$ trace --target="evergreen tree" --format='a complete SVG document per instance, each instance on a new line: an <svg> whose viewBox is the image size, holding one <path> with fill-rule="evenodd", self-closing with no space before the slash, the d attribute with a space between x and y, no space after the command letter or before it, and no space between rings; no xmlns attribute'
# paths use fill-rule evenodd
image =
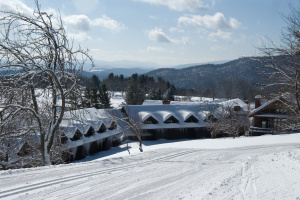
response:
<svg viewBox="0 0 300 200"><path fill-rule="evenodd" d="M91 91L91 101L92 107L94 107L98 109L100 108L100 106L98 94L98 89L96 88L92 88Z"/></svg>
<svg viewBox="0 0 300 200"><path fill-rule="evenodd" d="M125 100L127 105L140 105L144 102L145 98L145 93L143 89L141 87L138 79L133 75L130 81L129 85L127 89Z"/></svg>
<svg viewBox="0 0 300 200"><path fill-rule="evenodd" d="M162 100L163 98L163 96L160 88L159 87L156 91L156 97L155 95L156 99L157 100Z"/></svg>
<svg viewBox="0 0 300 200"><path fill-rule="evenodd" d="M89 108L91 107L91 91L90 87L86 87L84 94L85 98L84 99L83 106Z"/></svg>
<svg viewBox="0 0 300 200"><path fill-rule="evenodd" d="M154 100L162 100L163 98L162 93L159 87L158 89L153 88L151 90L150 88L149 95L149 99Z"/></svg>
<svg viewBox="0 0 300 200"><path fill-rule="evenodd" d="M110 97L109 97L107 89L105 84L104 84L100 86L99 91L99 96L100 108L110 108Z"/></svg>
<svg viewBox="0 0 300 200"><path fill-rule="evenodd" d="M174 101L175 87L172 85L171 85L164 94L164 100L169 100Z"/></svg>
<svg viewBox="0 0 300 200"><path fill-rule="evenodd" d="M101 81L100 80L98 77L99 76L93 75L92 75L90 79L89 87L94 88L99 88L100 86Z"/></svg>

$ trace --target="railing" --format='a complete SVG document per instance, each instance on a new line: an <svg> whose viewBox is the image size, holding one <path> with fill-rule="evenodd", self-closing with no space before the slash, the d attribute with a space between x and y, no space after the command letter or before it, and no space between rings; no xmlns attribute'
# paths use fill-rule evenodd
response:
<svg viewBox="0 0 300 200"><path fill-rule="evenodd" d="M252 136L252 133L264 133L268 134L269 133L273 134L273 129L269 128L255 127L251 126L249 130L248 135Z"/></svg>

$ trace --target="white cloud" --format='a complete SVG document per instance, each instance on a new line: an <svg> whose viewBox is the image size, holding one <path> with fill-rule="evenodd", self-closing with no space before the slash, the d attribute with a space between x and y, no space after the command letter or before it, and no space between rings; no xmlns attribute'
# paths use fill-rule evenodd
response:
<svg viewBox="0 0 300 200"><path fill-rule="evenodd" d="M233 18L230 18L229 23L232 28L237 29L241 26L241 23L237 20Z"/></svg>
<svg viewBox="0 0 300 200"><path fill-rule="evenodd" d="M231 39L232 33L228 32L224 32L220 30L216 31L218 32L213 32L209 34L209 38L215 40L213 39L217 39L230 40Z"/></svg>
<svg viewBox="0 0 300 200"><path fill-rule="evenodd" d="M32 15L33 11L33 9L29 7L21 1L19 0L0 0L0 10L7 11L19 12L26 15Z"/></svg>
<svg viewBox="0 0 300 200"><path fill-rule="evenodd" d="M195 12L201 11L204 9L208 8L208 5L204 4L202 1L198 0L134 0L137 1L148 3L155 5L160 5L167 6L169 9L177 11L186 11Z"/></svg>
<svg viewBox="0 0 300 200"><path fill-rule="evenodd" d="M87 33L84 33L82 32L77 34L73 33L68 33L68 37L77 41L82 42L88 41L92 40L92 36L91 38Z"/></svg>
<svg viewBox="0 0 300 200"><path fill-rule="evenodd" d="M172 27L168 29L170 30L168 31L173 32L184 33L185 32L184 29L181 29L177 27Z"/></svg>
<svg viewBox="0 0 300 200"><path fill-rule="evenodd" d="M190 42L188 37L184 37L182 38L182 42L184 45L188 45Z"/></svg>
<svg viewBox="0 0 300 200"><path fill-rule="evenodd" d="M85 15L71 15L63 18L63 19L66 24L79 31L83 31L84 32L90 30L91 26L99 26L107 29L114 33L116 33L126 29L126 26L123 24L119 22L104 15L100 18L97 18L93 20L91 19L89 19L89 17Z"/></svg>
<svg viewBox="0 0 300 200"><path fill-rule="evenodd" d="M173 43L174 43L174 40L173 40L167 36L166 35L162 30L163 29L157 28L154 29L150 30L148 33L148 35L149 39L150 39L157 42Z"/></svg>
<svg viewBox="0 0 300 200"><path fill-rule="evenodd" d="M149 31L148 30L148 35L149 39L157 42L168 43L181 44L188 45L190 42L188 37L184 37L180 40L174 39L169 37L163 32L161 28L155 28Z"/></svg>
<svg viewBox="0 0 300 200"><path fill-rule="evenodd" d="M93 20L92 24L96 26L100 26L108 29L115 33L127 29L127 28L123 23L117 22L117 21L110 18L104 15L103 14L102 18L98 18L94 20Z"/></svg>
<svg viewBox="0 0 300 200"><path fill-rule="evenodd" d="M164 48L158 47L153 47L149 46L148 48L147 46L147 51L154 51L163 52L166 50Z"/></svg>
<svg viewBox="0 0 300 200"><path fill-rule="evenodd" d="M241 23L237 20L231 17L228 23L223 13L218 12L214 15L206 15L202 16L198 15L182 16L178 19L178 24L198 26L199 27L204 27L212 29L224 29L229 28L236 29L240 27Z"/></svg>
<svg viewBox="0 0 300 200"><path fill-rule="evenodd" d="M69 26L70 26L74 29L78 30L79 31L89 31L90 29L91 24L91 20L85 15L71 15L63 18L65 23Z"/></svg>
<svg viewBox="0 0 300 200"><path fill-rule="evenodd" d="M155 20L158 18L155 16L151 16L153 15L149 16L150 19Z"/></svg>
<svg viewBox="0 0 300 200"><path fill-rule="evenodd" d="M210 50L213 51L226 50L226 48L216 45L212 46L211 45Z"/></svg>

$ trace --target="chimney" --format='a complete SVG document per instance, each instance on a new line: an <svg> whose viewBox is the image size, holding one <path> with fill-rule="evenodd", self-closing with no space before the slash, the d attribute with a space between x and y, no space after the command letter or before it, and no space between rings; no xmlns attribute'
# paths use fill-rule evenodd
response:
<svg viewBox="0 0 300 200"><path fill-rule="evenodd" d="M261 106L261 95L257 95L256 97L255 95L255 109Z"/></svg>

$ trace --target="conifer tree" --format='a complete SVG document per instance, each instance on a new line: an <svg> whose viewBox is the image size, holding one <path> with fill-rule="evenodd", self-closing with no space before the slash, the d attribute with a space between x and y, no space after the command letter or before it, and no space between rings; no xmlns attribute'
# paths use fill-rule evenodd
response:
<svg viewBox="0 0 300 200"><path fill-rule="evenodd" d="M132 76L128 87L127 90L125 100L127 105L140 105L144 102L145 98L145 93L143 89L141 87L138 79L133 76Z"/></svg>
<svg viewBox="0 0 300 200"><path fill-rule="evenodd" d="M110 98L105 84L101 85L98 91L99 95L98 93L99 96L100 108L110 108Z"/></svg>
<svg viewBox="0 0 300 200"><path fill-rule="evenodd" d="M169 100L174 101L175 87L172 85L171 85L164 94L164 100Z"/></svg>
<svg viewBox="0 0 300 200"><path fill-rule="evenodd" d="M91 91L91 99L92 107L94 107L98 109L100 108L99 97L98 93L98 89L96 88L92 88Z"/></svg>
<svg viewBox="0 0 300 200"><path fill-rule="evenodd" d="M84 94L84 96L85 96L83 105L88 108L92 107L91 106L91 91L90 87L86 87Z"/></svg>

